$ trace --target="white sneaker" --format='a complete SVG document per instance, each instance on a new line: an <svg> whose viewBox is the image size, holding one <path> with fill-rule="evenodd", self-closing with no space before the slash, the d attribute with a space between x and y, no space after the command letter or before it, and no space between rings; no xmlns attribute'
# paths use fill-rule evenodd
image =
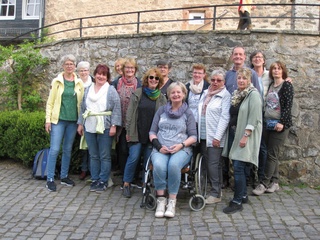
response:
<svg viewBox="0 0 320 240"><path fill-rule="evenodd" d="M212 196L209 196L205 201L205 202L207 205L214 204L220 202L221 202L221 198L217 198Z"/></svg>
<svg viewBox="0 0 320 240"><path fill-rule="evenodd" d="M166 217L173 218L175 215L175 211L176 199L169 199L167 206L167 209L164 215Z"/></svg>
<svg viewBox="0 0 320 240"><path fill-rule="evenodd" d="M271 186L268 188L267 188L265 192L270 193L274 193L274 192L279 190L280 188L278 183L276 183L272 182Z"/></svg>
<svg viewBox="0 0 320 240"><path fill-rule="evenodd" d="M114 184L114 183L111 177L109 177L107 185L107 188L109 188L113 186Z"/></svg>
<svg viewBox="0 0 320 240"><path fill-rule="evenodd" d="M258 196L263 194L266 190L266 188L263 184L259 184L252 192L253 194Z"/></svg>
<svg viewBox="0 0 320 240"><path fill-rule="evenodd" d="M157 206L155 214L155 217L160 218L164 217L165 213L165 208L167 201L168 200L164 197L158 197L157 200Z"/></svg>

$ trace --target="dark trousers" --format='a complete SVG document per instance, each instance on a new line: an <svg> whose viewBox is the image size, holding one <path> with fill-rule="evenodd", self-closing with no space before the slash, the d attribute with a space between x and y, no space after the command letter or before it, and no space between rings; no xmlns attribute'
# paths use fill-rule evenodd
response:
<svg viewBox="0 0 320 240"><path fill-rule="evenodd" d="M277 183L279 182L279 159L280 149L284 144L284 142L288 135L289 131L289 129L285 129L285 130L281 132L265 130L264 128L265 134L265 139L267 147L267 158L265 170L265 176L262 182L266 187L269 187L272 182Z"/></svg>
<svg viewBox="0 0 320 240"><path fill-rule="evenodd" d="M241 30L246 30L244 29L248 28L248 26L252 24L251 21L250 13L246 11L244 13L240 11L239 12L239 17L240 15L239 24L238 28Z"/></svg>

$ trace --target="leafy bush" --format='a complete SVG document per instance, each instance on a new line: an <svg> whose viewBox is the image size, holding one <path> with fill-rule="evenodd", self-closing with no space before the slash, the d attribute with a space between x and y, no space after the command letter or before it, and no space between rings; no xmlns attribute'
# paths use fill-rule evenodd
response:
<svg viewBox="0 0 320 240"><path fill-rule="evenodd" d="M34 157L39 150L50 146L50 135L46 133L44 128L45 122L45 112L38 112L9 111L0 112L0 158L7 158L21 160L24 165L28 166L32 166ZM72 155L72 162L69 171L74 172L78 171L81 163L80 154L78 149L80 138L77 137L74 143ZM57 164L58 166L61 156L58 159Z"/></svg>

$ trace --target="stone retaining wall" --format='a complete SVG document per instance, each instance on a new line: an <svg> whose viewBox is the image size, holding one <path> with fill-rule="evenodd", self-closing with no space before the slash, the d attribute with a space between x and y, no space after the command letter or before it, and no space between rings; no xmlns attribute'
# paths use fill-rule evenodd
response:
<svg viewBox="0 0 320 240"><path fill-rule="evenodd" d="M289 75L293 80L295 95L294 103L292 112L294 125L282 150L281 165L281 174L284 180L294 182L300 181L313 185L320 185L320 160L319 156L320 144L319 130L320 126L319 114L320 106L320 84L319 80L320 72L320 46L319 35L311 33L268 31L239 32L235 31L208 31L198 32L189 31L185 32L157 33L134 35L120 35L107 37L65 40L41 46L41 53L50 58L51 64L48 69L49 78L46 83L48 92L50 81L62 70L57 64L63 55L69 53L74 54L79 60L88 60L92 66L91 72L98 63L105 63L112 68L115 60L119 57L136 57L139 67L138 77L140 76L160 58L168 58L173 61L172 78L185 83L191 79L191 67L193 63L202 63L206 65L209 72L217 68L229 69L231 65L229 61L231 50L234 46L243 45L249 56L256 48L264 51L267 57L267 66L277 59L285 62L289 70Z"/></svg>

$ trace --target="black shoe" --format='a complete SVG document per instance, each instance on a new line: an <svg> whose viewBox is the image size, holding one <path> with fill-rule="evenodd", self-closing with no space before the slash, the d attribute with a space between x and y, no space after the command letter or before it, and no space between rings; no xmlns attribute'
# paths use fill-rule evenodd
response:
<svg viewBox="0 0 320 240"><path fill-rule="evenodd" d="M97 180L93 180L90 186L90 190L91 192L96 191L99 181Z"/></svg>
<svg viewBox="0 0 320 240"><path fill-rule="evenodd" d="M74 181L70 179L67 177L62 179L61 180L61 184L68 186L75 186L75 185Z"/></svg>
<svg viewBox="0 0 320 240"><path fill-rule="evenodd" d="M232 201L230 201L229 206L223 209L223 212L226 214L232 214L243 210L242 204L241 203L239 204Z"/></svg>
<svg viewBox="0 0 320 240"><path fill-rule="evenodd" d="M106 190L107 188L107 183L103 182L104 181L99 181L96 187L95 191L98 193L100 193Z"/></svg>
<svg viewBox="0 0 320 240"><path fill-rule="evenodd" d="M242 198L242 204L246 204L249 203L249 200L248 196L246 196Z"/></svg>
<svg viewBox="0 0 320 240"><path fill-rule="evenodd" d="M124 197L129 198L131 198L131 186L129 185L127 186L123 186L123 193L122 193Z"/></svg>
<svg viewBox="0 0 320 240"><path fill-rule="evenodd" d="M47 181L46 187L49 191L54 192L56 191L56 185L54 181Z"/></svg>

